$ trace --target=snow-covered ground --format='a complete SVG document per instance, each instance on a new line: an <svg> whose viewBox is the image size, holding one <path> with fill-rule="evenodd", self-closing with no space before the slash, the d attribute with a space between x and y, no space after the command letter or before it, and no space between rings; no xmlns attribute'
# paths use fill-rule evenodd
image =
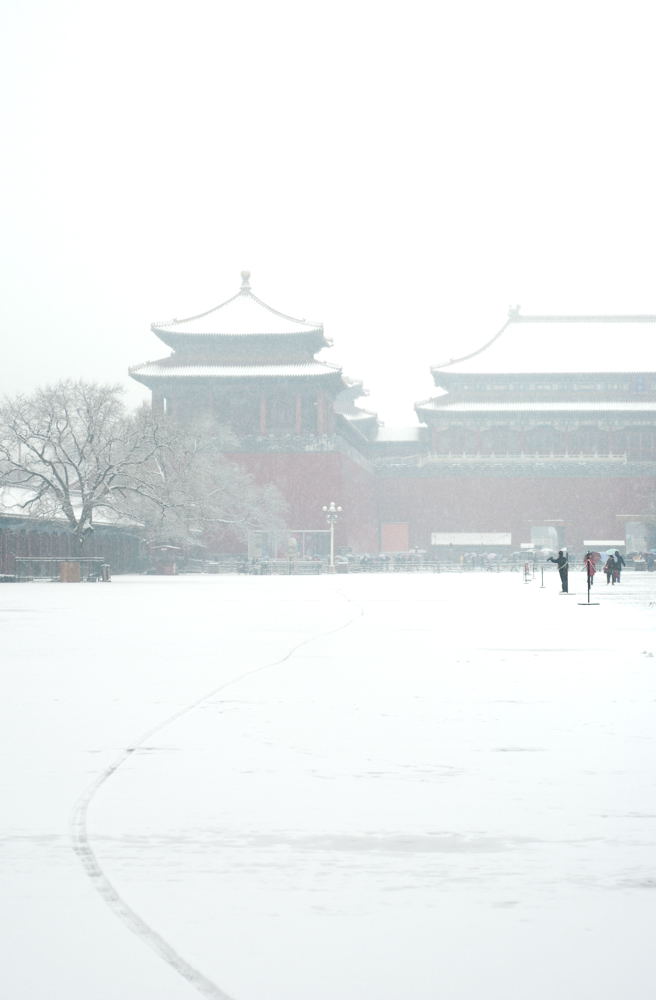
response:
<svg viewBox="0 0 656 1000"><path fill-rule="evenodd" d="M583 574L569 577L579 596L562 597L553 571L527 585L518 574L255 577L115 578L111 585L22 584L0 586L2 778L2 994L10 1000L178 1000L200 995L237 1000L520 1000L651 1000L656 979L656 574L626 573L619 587L594 586L599 607L583 607Z"/></svg>

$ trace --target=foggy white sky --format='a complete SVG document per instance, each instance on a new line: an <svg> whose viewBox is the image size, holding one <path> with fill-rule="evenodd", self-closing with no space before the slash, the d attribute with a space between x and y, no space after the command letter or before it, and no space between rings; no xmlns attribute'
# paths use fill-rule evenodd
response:
<svg viewBox="0 0 656 1000"><path fill-rule="evenodd" d="M68 376L118 381L128 386L127 366L168 354L149 329L151 321L209 309L238 290L240 269L251 269L253 292L278 309L323 322L335 345L327 358L370 387L369 402L388 424L413 423L412 403L431 394L429 366L487 339L503 324L511 302L530 312L654 312L655 157L653 136L654 22L651 3L525 2L466 3L263 2L39 0L4 0L0 10L1 204L0 396ZM136 404L147 392L135 384L127 397Z"/></svg>

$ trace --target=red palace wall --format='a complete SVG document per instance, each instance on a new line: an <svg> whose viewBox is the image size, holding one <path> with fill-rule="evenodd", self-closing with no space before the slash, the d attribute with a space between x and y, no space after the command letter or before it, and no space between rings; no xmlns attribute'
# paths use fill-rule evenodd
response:
<svg viewBox="0 0 656 1000"><path fill-rule="evenodd" d="M339 452L288 452L240 453L232 457L261 484L274 483L290 506L286 524L293 529L319 529L327 527L321 507L333 500L345 509L336 526L336 545L360 553L375 553L381 549L381 530L386 537L407 538L407 548L430 549L432 532L512 532L512 546L531 541L531 527L559 520L564 521L564 543L577 551L586 539L622 539L625 527L616 514L638 514L646 509L655 485L650 477L584 476L491 475L471 473L464 475L411 475L404 471L375 475L373 471Z"/></svg>
<svg viewBox="0 0 656 1000"><path fill-rule="evenodd" d="M259 484L273 483L281 493L289 506L287 525L292 529L324 529L328 526L321 508L333 501L345 509L335 526L335 547L351 548L358 553L378 551L378 516L374 476L371 471L340 452L288 452L241 453L230 457L252 475Z"/></svg>
<svg viewBox="0 0 656 1000"><path fill-rule="evenodd" d="M385 476L378 479L378 502L381 522L408 522L410 546L428 550L432 531L511 531L513 547L531 540L531 526L559 519L564 520L564 543L577 550L582 546L583 540L624 538L624 525L615 515L637 513L645 510L648 498L654 490L654 481L648 477L502 477L472 474L467 476Z"/></svg>

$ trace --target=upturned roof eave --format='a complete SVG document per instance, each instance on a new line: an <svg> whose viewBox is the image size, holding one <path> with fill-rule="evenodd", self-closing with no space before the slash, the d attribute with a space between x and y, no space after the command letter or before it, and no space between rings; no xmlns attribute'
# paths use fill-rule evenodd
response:
<svg viewBox="0 0 656 1000"><path fill-rule="evenodd" d="M497 362L487 372L484 365L477 371L473 360L481 356L489 356L490 348L506 340L503 336L509 328L535 324L557 328L572 324L576 325L597 324L608 326L624 324L656 326L656 314L624 314L590 315L581 314L525 315L521 313L520 306L510 308L505 322L496 333L477 348L465 354L431 366L430 370L434 380L458 376L479 377L512 376L558 376L569 375L578 376L602 374L650 374L654 371L644 367L635 371L632 366L627 369L606 363L599 369L594 368L595 350L590 351L591 365L584 368L576 367L563 371L530 370L527 365L523 370L513 371L512 366Z"/></svg>
<svg viewBox="0 0 656 1000"><path fill-rule="evenodd" d="M151 330L158 335L180 335L192 337L201 336L242 336L263 335L267 336L315 334L320 333L323 337L323 324L291 316L273 308L253 294L250 285L250 271L242 271L242 286L237 293L218 305L208 310L183 318L151 323ZM240 333L234 330L209 329L198 332L183 329L186 324L193 324L210 317L214 317L228 306L238 301L257 304L258 323L260 314L264 317L268 315L291 325L283 330L277 330L273 333L267 332L266 327L268 320L261 320L264 328ZM210 327L216 323L219 327L222 321L213 319L207 322ZM227 321L229 325L235 319Z"/></svg>

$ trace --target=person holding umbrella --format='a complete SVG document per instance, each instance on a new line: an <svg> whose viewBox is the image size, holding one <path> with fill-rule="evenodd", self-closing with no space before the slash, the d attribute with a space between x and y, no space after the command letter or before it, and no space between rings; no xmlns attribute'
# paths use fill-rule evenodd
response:
<svg viewBox="0 0 656 1000"><path fill-rule="evenodd" d="M613 578L613 582L619 583L621 578L621 573L626 564L624 559L617 549L614 554L614 562L615 564Z"/></svg>
<svg viewBox="0 0 656 1000"><path fill-rule="evenodd" d="M590 551L586 553L584 560L584 568L586 569L587 577L588 587L592 586L594 582L594 577L596 570L596 560L597 554Z"/></svg>
<svg viewBox="0 0 656 1000"><path fill-rule="evenodd" d="M561 593L568 594L568 559L567 555L563 550L559 550L557 557L549 557L547 561L553 562L557 565L560 577L562 589Z"/></svg>

